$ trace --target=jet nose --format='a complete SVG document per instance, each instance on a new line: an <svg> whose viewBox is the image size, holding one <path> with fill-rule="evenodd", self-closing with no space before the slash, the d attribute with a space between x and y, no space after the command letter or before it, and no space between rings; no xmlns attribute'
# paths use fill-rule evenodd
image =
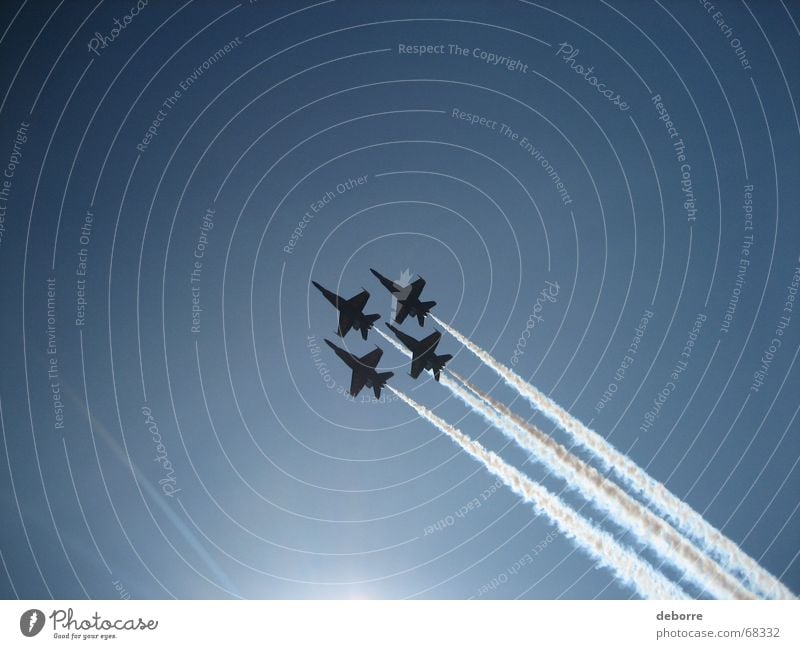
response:
<svg viewBox="0 0 800 649"><path fill-rule="evenodd" d="M377 278L380 280L382 277L380 273L379 273L375 270L371 268L370 269L371 273Z"/></svg>

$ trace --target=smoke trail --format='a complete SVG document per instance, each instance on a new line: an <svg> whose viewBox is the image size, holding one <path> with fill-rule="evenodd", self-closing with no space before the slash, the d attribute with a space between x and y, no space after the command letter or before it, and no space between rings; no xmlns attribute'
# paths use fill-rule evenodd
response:
<svg viewBox="0 0 800 649"><path fill-rule="evenodd" d="M457 397L525 449L532 452L538 460L608 514L621 525L633 532L640 541L649 545L693 581L710 594L718 598L755 599L753 595L743 589L709 557L701 552L687 539L672 527L633 498L612 481L605 478L596 470L563 446L455 373L448 371L468 389L466 389L444 377L439 381Z"/></svg>
<svg viewBox="0 0 800 649"><path fill-rule="evenodd" d="M464 450L477 460L527 502L532 503L536 512L544 514L556 524L560 531L577 543L601 564L611 569L620 580L632 587L643 597L653 599L686 599L687 595L678 587L627 548L623 547L608 533L595 527L543 486L533 481L513 467L505 463L501 458L444 421L432 412L392 386L386 385L390 390L441 431L449 436Z"/></svg>
<svg viewBox="0 0 800 649"><path fill-rule="evenodd" d="M506 407L482 392L452 370L447 371L476 395L477 399L444 376L440 380L453 394L482 415L485 419L532 453L550 469L570 484L576 486L585 497L607 512L619 523L630 530L643 542L651 546L663 557L684 572L686 576L716 598L754 598L723 572L714 561L700 552L673 528L640 504L610 480L606 479L593 468L540 430L517 416ZM409 351L382 331L376 330L392 345L407 356L412 356Z"/></svg>
<svg viewBox="0 0 800 649"><path fill-rule="evenodd" d="M527 399L535 407L571 435L575 442L593 453L601 462L605 470L611 469L633 489L639 493L661 514L677 525L681 531L697 541L703 549L718 559L724 568L741 577L745 584L764 597L791 599L795 597L783 584L714 527L686 503L667 490L665 486L651 477L625 455L616 449L597 433L589 428L515 373L433 314L429 314L437 323L493 370L510 386Z"/></svg>

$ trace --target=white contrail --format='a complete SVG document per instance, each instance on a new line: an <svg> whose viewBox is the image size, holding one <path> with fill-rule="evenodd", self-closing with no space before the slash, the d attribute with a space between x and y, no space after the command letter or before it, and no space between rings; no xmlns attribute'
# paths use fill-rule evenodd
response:
<svg viewBox="0 0 800 649"><path fill-rule="evenodd" d="M684 572L686 576L714 597L720 598L753 599L752 595L744 590L710 558L703 554L671 526L642 505L614 483L600 475L596 470L534 426L518 417L506 407L482 392L452 370L447 371L478 397L476 398L443 375L439 381L470 407L482 414L487 421L515 440L520 446L530 451L549 468L573 486L577 487L585 497L607 512L619 523L630 530L643 542L651 546L663 557ZM383 332L376 329L385 339L406 356L411 356L410 351Z"/></svg>
<svg viewBox="0 0 800 649"><path fill-rule="evenodd" d="M628 494L615 483L601 475L598 471L535 426L526 421L449 369L450 374L465 386L458 385L445 376L440 380L453 394L525 449L533 453L536 459L608 514L621 525L631 531L641 542L649 545L661 556L683 572L686 577L716 598L754 599L754 595L745 590L716 563L671 526Z"/></svg>
<svg viewBox="0 0 800 649"><path fill-rule="evenodd" d="M553 521L563 534L575 541L601 564L611 569L620 580L632 587L644 598L657 599L686 599L687 595L677 586L630 550L622 546L608 533L597 528L564 503L560 498L507 463L494 453L488 450L397 389L387 385L390 390L441 431L449 436L464 450L477 460L527 502L531 503L536 511L544 514Z"/></svg>
<svg viewBox="0 0 800 649"><path fill-rule="evenodd" d="M697 541L703 549L717 558L725 569L741 577L746 585L765 597L793 599L795 595L777 579L750 557L735 543L726 537L686 503L678 498L597 433L586 426L537 389L447 324L430 314L437 323L492 369L510 386L568 433L576 443L592 452L602 464L604 469L611 469L633 489L640 493L650 505L676 525L681 531Z"/></svg>

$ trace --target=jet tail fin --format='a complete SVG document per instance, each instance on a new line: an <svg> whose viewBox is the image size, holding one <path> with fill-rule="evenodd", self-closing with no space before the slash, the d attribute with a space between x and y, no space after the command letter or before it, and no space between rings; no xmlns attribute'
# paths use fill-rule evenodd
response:
<svg viewBox="0 0 800 649"><path fill-rule="evenodd" d="M386 383L394 374L393 372L385 372L381 373L377 373L377 379L373 385L373 389L376 399L380 399L381 395L381 389Z"/></svg>
<svg viewBox="0 0 800 649"><path fill-rule="evenodd" d="M424 326L424 318L432 308L436 305L436 301L426 301L420 303L420 308L417 315L417 318L420 326Z"/></svg>
<svg viewBox="0 0 800 649"><path fill-rule="evenodd" d="M367 341L367 336L369 329L373 326L376 321L380 319L380 314L373 314L371 315L366 315L365 318L366 323L361 328L361 334L363 339Z"/></svg>
<svg viewBox="0 0 800 649"><path fill-rule="evenodd" d="M436 362L434 372L435 381L439 381L441 372L444 368L447 363L452 359L452 355L448 354L443 355L436 356Z"/></svg>

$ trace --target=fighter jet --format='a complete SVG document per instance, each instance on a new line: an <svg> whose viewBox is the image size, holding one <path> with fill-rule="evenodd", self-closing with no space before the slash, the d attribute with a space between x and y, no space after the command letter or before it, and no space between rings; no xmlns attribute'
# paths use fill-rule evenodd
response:
<svg viewBox="0 0 800 649"><path fill-rule="evenodd" d="M404 287L383 276L374 269L369 269L394 296L400 306L395 315L395 320L398 324L402 324L406 317L410 315L417 318L420 326L424 326L424 318L432 307L436 305L435 301L420 302L419 297L425 285L425 280L420 277L409 285Z"/></svg>
<svg viewBox="0 0 800 649"><path fill-rule="evenodd" d="M376 398L380 400L381 389L392 376L393 372L379 372L375 369L383 354L383 350L377 347L372 351L360 358L338 347L328 340L324 340L346 364L352 369L352 375L349 395L356 397L364 386L372 388Z"/></svg>
<svg viewBox="0 0 800 649"><path fill-rule="evenodd" d="M403 344L407 348L412 352L412 362L410 374L415 380L424 369L431 370L436 380L439 381L441 371L447 362L453 357L449 354L443 355L438 355L434 352L442 336L438 330L422 340L417 340L394 327L390 324L386 323L389 328Z"/></svg>
<svg viewBox="0 0 800 649"><path fill-rule="evenodd" d="M338 329L336 332L340 337L344 337L352 327L360 331L363 339L367 340L368 331L379 318L379 314L364 315L363 309L369 298L369 294L366 290L347 300L326 289L316 282L311 282L335 308L340 312Z"/></svg>

